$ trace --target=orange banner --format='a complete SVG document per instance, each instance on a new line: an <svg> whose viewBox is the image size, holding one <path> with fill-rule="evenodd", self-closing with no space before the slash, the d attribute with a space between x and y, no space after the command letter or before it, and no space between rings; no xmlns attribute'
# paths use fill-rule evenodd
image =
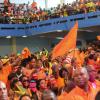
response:
<svg viewBox="0 0 100 100"><path fill-rule="evenodd" d="M52 52L52 59L53 59L59 56L62 56L66 53L71 49L75 49L76 47L77 34L78 26L78 22L76 22L74 26L64 38L64 39L59 42L54 48Z"/></svg>

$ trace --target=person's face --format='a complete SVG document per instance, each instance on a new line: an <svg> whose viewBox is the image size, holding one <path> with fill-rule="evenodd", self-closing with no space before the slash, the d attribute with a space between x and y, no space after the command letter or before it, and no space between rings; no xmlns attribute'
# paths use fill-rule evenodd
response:
<svg viewBox="0 0 100 100"><path fill-rule="evenodd" d="M0 70L1 70L3 66L3 63L0 59Z"/></svg>
<svg viewBox="0 0 100 100"><path fill-rule="evenodd" d="M6 85L4 83L0 82L0 100L7 100L8 97Z"/></svg>
<svg viewBox="0 0 100 100"><path fill-rule="evenodd" d="M88 52L91 52L92 48L93 47L89 47L87 48Z"/></svg>
<svg viewBox="0 0 100 100"><path fill-rule="evenodd" d="M43 100L56 100L56 98L53 93L49 94L46 94L48 95L44 97Z"/></svg>
<svg viewBox="0 0 100 100"><path fill-rule="evenodd" d="M28 51L24 50L22 51L22 55L26 54L27 52Z"/></svg>
<svg viewBox="0 0 100 100"><path fill-rule="evenodd" d="M41 90L42 89L46 89L47 88L46 81L45 80L41 80L40 85Z"/></svg>
<svg viewBox="0 0 100 100"><path fill-rule="evenodd" d="M30 67L32 68L36 67L36 60L34 59L33 58L29 64Z"/></svg>
<svg viewBox="0 0 100 100"><path fill-rule="evenodd" d="M10 64L11 62L12 64L15 60L15 57L9 57Z"/></svg>
<svg viewBox="0 0 100 100"><path fill-rule="evenodd" d="M51 89L56 88L57 88L57 83L55 79L56 78L52 78L51 80L51 84L49 85L51 85Z"/></svg>
<svg viewBox="0 0 100 100"><path fill-rule="evenodd" d="M32 79L38 80L38 73L36 72L34 72L32 76Z"/></svg>
<svg viewBox="0 0 100 100"><path fill-rule="evenodd" d="M66 78L68 78L68 71L67 73L64 69L62 72L63 79L64 78L68 79Z"/></svg>
<svg viewBox="0 0 100 100"><path fill-rule="evenodd" d="M88 80L86 73L81 69L79 69L75 72L74 76L74 80L77 86L81 87L82 88L87 84Z"/></svg>
<svg viewBox="0 0 100 100"><path fill-rule="evenodd" d="M88 70L89 76L89 81L94 82L97 74L96 69L92 66L90 66Z"/></svg>
<svg viewBox="0 0 100 100"><path fill-rule="evenodd" d="M36 82L34 81L32 82L30 82L29 87L32 92L36 92L37 91L36 86Z"/></svg>
<svg viewBox="0 0 100 100"><path fill-rule="evenodd" d="M37 67L42 67L42 62L43 61L39 60L37 62Z"/></svg>
<svg viewBox="0 0 100 100"><path fill-rule="evenodd" d="M27 96L25 96L20 100L31 100L31 98Z"/></svg>
<svg viewBox="0 0 100 100"><path fill-rule="evenodd" d="M20 66L14 66L12 69L13 72L17 72L19 67Z"/></svg>
<svg viewBox="0 0 100 100"><path fill-rule="evenodd" d="M44 54L41 58L42 61L45 61L47 58Z"/></svg>
<svg viewBox="0 0 100 100"><path fill-rule="evenodd" d="M22 83L24 87L28 87L29 85L29 81L27 77L23 77L22 82Z"/></svg>

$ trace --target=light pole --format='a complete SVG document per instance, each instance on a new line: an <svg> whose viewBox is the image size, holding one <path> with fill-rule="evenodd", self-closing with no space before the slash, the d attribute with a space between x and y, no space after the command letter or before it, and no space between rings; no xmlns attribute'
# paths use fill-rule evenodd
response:
<svg viewBox="0 0 100 100"><path fill-rule="evenodd" d="M45 0L45 9L49 8L48 7L48 0Z"/></svg>
<svg viewBox="0 0 100 100"><path fill-rule="evenodd" d="M62 6L65 0L60 0L60 3Z"/></svg>

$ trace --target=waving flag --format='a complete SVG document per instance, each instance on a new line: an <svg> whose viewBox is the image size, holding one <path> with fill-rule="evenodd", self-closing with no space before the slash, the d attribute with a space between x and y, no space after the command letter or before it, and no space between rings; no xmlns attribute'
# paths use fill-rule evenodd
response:
<svg viewBox="0 0 100 100"><path fill-rule="evenodd" d="M64 39L59 42L54 48L52 52L52 59L53 59L59 56L62 56L66 53L71 49L75 49L76 47L77 31L78 29L78 22L76 22L74 26L64 38Z"/></svg>

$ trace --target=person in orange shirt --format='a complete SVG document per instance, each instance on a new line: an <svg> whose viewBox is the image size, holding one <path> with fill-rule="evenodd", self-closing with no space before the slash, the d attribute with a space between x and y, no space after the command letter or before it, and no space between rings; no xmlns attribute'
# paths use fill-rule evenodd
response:
<svg viewBox="0 0 100 100"><path fill-rule="evenodd" d="M4 63L4 60L0 59L0 81L3 81L7 86L8 76L10 74L11 70L11 67L8 63L7 65L5 64L9 61L5 61Z"/></svg>
<svg viewBox="0 0 100 100"><path fill-rule="evenodd" d="M89 79L90 85L94 88L99 88L100 91L100 83L97 79L96 81L97 72L94 66L93 65L89 65L87 66L86 67L87 71L89 75Z"/></svg>
<svg viewBox="0 0 100 100"><path fill-rule="evenodd" d="M78 68L75 70L74 71L73 75L74 81L76 85L76 87L65 97L69 99L66 100L95 100L95 97L97 93L97 92L100 90L92 87L88 84L89 76L87 72L86 68L82 67L83 68Z"/></svg>
<svg viewBox="0 0 100 100"><path fill-rule="evenodd" d="M67 96L75 87L75 85L73 81L72 80L68 80L67 84L65 81L65 86L62 91L61 95L57 97L58 99L59 100L66 100L65 96L66 98Z"/></svg>
<svg viewBox="0 0 100 100"><path fill-rule="evenodd" d="M73 88L75 88L75 85L73 81L68 76L69 76L67 70L65 68L63 68L60 71L61 74L63 74L61 76L64 75L66 77L64 79L65 86L62 88L62 90L61 90L61 95L56 98L58 98L58 100L65 100L65 98L68 95L68 93L70 93L71 90L73 90ZM67 72L67 73L66 72ZM66 75L66 76L65 75ZM70 79L70 80L69 80Z"/></svg>
<svg viewBox="0 0 100 100"><path fill-rule="evenodd" d="M64 85L64 78L61 78L59 74L59 70L58 66L55 66L55 68L53 74L55 78L56 84L57 84L58 90L63 87L64 87L65 83Z"/></svg>

